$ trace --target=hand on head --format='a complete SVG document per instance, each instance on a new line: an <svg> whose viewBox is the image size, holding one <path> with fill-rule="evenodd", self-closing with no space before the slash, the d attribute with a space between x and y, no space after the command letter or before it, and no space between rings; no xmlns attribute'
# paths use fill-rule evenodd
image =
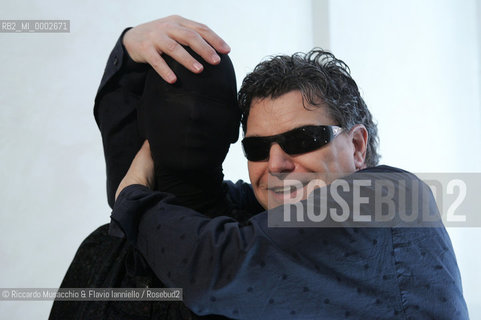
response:
<svg viewBox="0 0 481 320"><path fill-rule="evenodd" d="M230 52L230 48L227 43L206 25L175 15L142 24L133 28L126 32L123 39L123 43L129 55L134 61L142 63L149 63L166 82L173 83L177 80L176 76L166 63L162 57L163 54L168 55L194 73L200 73L203 69L202 64L191 56L182 46L188 46L201 56L204 60L211 64L219 64L220 58L216 51L220 53L226 54Z"/></svg>

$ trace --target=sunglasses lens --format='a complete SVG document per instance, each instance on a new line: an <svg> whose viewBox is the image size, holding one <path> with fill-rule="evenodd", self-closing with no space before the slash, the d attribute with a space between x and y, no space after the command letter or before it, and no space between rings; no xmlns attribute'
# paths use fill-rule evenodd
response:
<svg viewBox="0 0 481 320"><path fill-rule="evenodd" d="M284 142L281 146L285 152L292 155L295 154L300 154L310 152L316 150L330 142L330 128L322 126L323 127L315 126L307 126L305 127L299 128L291 131L284 134Z"/></svg>
<svg viewBox="0 0 481 320"><path fill-rule="evenodd" d="M242 142L245 154L248 160L253 161L263 161L268 159L271 145L275 142L279 144L286 153L292 155L310 152L318 149L327 144L333 139L334 135L332 129L333 126L305 126L275 136L265 137L250 137L244 138Z"/></svg>
<svg viewBox="0 0 481 320"><path fill-rule="evenodd" d="M250 161L262 161L267 159L269 154L270 148L270 142L264 138L260 137L249 137L242 140L245 157Z"/></svg>

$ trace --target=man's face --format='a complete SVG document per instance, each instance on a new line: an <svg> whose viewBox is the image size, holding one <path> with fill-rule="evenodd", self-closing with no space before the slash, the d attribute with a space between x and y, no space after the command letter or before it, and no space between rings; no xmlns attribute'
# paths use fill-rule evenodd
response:
<svg viewBox="0 0 481 320"><path fill-rule="evenodd" d="M364 166L365 144L364 140L364 150L360 150L360 146L352 132L343 132L328 144L315 151L297 155L288 155L276 142L271 146L268 160L256 162L248 161L249 176L257 199L265 209L270 209L283 204L289 198L294 197L288 192L283 192L280 187L285 180L303 173L315 173L322 177L328 176L336 178L353 172ZM314 107L304 108L302 94L296 90L287 93L275 99L253 99L247 123L246 137L255 136L270 136L280 134L296 128L308 125L339 125L328 116L326 107Z"/></svg>

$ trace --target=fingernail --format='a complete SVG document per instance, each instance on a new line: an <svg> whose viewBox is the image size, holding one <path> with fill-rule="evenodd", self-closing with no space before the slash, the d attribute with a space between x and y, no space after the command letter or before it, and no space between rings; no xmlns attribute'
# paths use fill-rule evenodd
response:
<svg viewBox="0 0 481 320"><path fill-rule="evenodd" d="M168 82L170 83L174 83L176 80L176 78L175 74L172 73L168 75L167 78Z"/></svg>
<svg viewBox="0 0 481 320"><path fill-rule="evenodd" d="M220 58L217 54L213 54L215 55L212 55L212 59L213 63L217 63L220 62L221 59Z"/></svg>
<svg viewBox="0 0 481 320"><path fill-rule="evenodd" d="M223 46L226 51L231 51L231 47L227 44L224 44Z"/></svg>
<svg viewBox="0 0 481 320"><path fill-rule="evenodd" d="M196 71L198 72L202 71L203 67L200 63L196 62L193 64L193 66L195 70Z"/></svg>

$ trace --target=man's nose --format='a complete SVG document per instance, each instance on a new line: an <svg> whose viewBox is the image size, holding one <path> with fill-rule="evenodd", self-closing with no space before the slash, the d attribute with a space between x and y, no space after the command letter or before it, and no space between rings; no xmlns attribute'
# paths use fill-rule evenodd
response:
<svg viewBox="0 0 481 320"><path fill-rule="evenodd" d="M268 164L268 168L270 173L277 173L290 172L294 170L295 166L292 157L288 154L281 148L279 144L275 143L270 148Z"/></svg>

